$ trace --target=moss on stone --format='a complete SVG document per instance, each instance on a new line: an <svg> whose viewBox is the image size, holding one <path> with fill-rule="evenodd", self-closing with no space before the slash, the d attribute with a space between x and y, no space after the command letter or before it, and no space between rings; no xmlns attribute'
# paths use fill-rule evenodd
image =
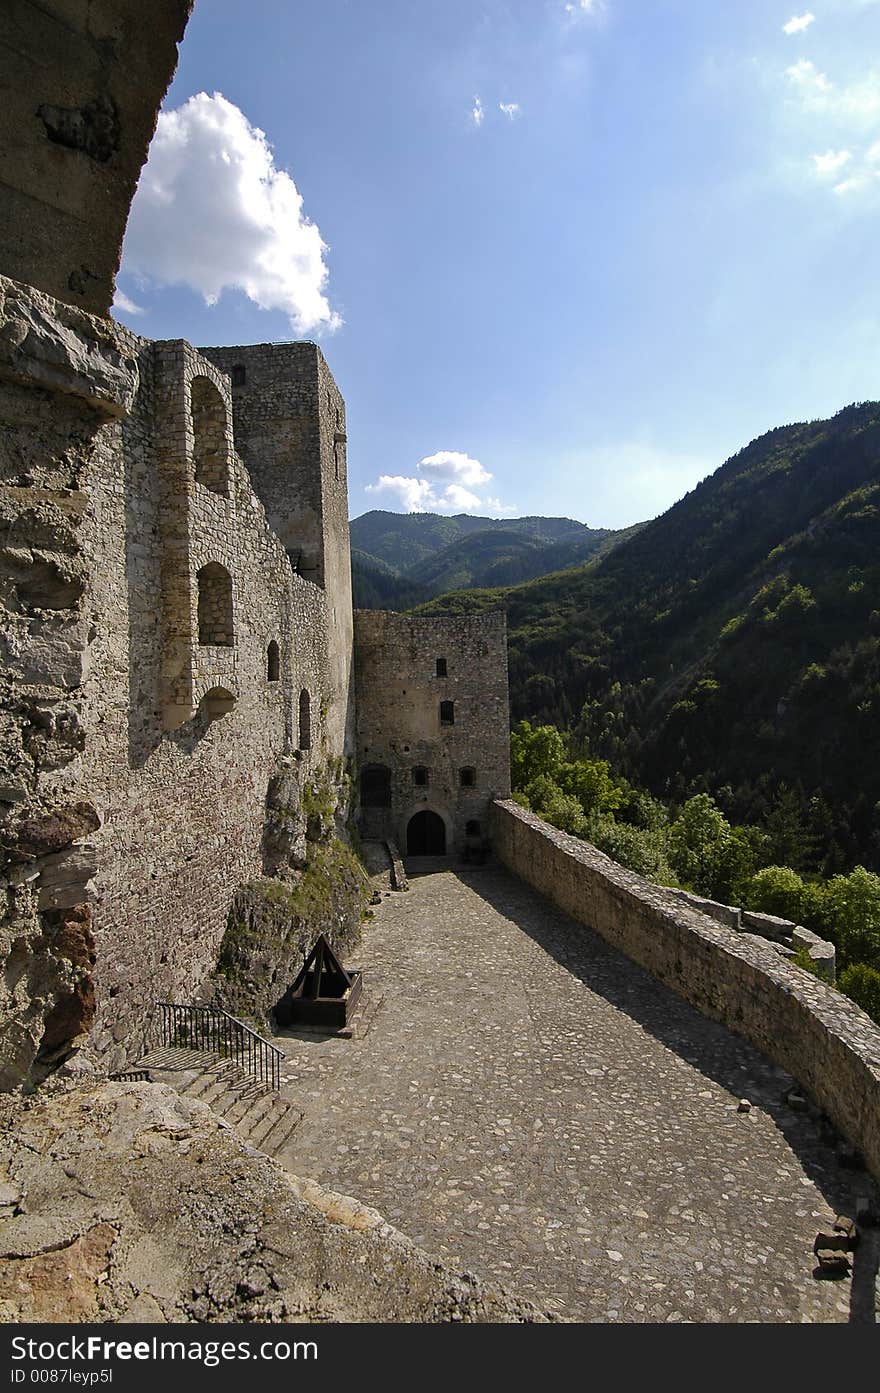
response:
<svg viewBox="0 0 880 1393"><path fill-rule="evenodd" d="M356 946L371 891L366 872L352 849L336 838L309 844L307 864L293 882L265 877L242 886L235 896L213 977L214 1001L238 1015L248 1015L263 1023L297 974L305 957L320 933L324 933L340 956L344 956Z"/></svg>

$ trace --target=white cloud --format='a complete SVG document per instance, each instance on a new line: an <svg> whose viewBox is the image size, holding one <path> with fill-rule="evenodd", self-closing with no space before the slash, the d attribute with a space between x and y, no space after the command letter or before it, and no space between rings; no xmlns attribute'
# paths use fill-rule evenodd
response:
<svg viewBox="0 0 880 1393"><path fill-rule="evenodd" d="M875 186L873 166L880 153L880 142L875 141L880 118L880 72L873 71L857 76L850 73L844 78L833 81L810 60L803 59L784 70L790 93L788 108L797 123L799 138L828 141L826 153L811 155L813 175L825 179L837 175L846 166L847 178L832 186L837 194L850 194Z"/></svg>
<svg viewBox="0 0 880 1393"><path fill-rule="evenodd" d="M790 82L805 93L812 95L830 92L832 85L826 76L818 70L812 61L808 59L802 59L787 68L785 74Z"/></svg>
<svg viewBox="0 0 880 1393"><path fill-rule="evenodd" d="M511 120L513 120L522 113L519 103L514 102L510 103L498 102L499 110Z"/></svg>
<svg viewBox="0 0 880 1393"><path fill-rule="evenodd" d="M812 156L817 174L822 177L838 173L852 158L850 150L833 151L829 150L825 154Z"/></svg>
<svg viewBox="0 0 880 1393"><path fill-rule="evenodd" d="M418 467L425 473L437 479L447 479L459 484L474 486L489 482L493 477L478 460L472 458L465 453L454 451L439 451L420 460Z"/></svg>
<svg viewBox="0 0 880 1393"><path fill-rule="evenodd" d="M815 15L809 12L801 16L793 16L783 27L783 32L788 35L794 35L805 31L815 20Z"/></svg>
<svg viewBox="0 0 880 1393"><path fill-rule="evenodd" d="M474 99L474 104L471 111L471 118L475 126L480 127L483 122L485 114L480 96L476 95Z"/></svg>
<svg viewBox="0 0 880 1393"><path fill-rule="evenodd" d="M328 271L323 257L327 249L317 226L303 214L303 201L290 174L275 165L272 149L263 131L252 125L241 110L221 95L200 92L174 111L162 112L132 206L123 252L123 268L160 285L186 285L200 293L210 306L228 289L242 290L260 309L284 311L296 333L336 329L342 320L330 307L325 293Z"/></svg>
<svg viewBox="0 0 880 1393"><path fill-rule="evenodd" d="M116 287L114 300L110 310L136 316L145 313L145 308L132 300L118 287Z"/></svg>
<svg viewBox="0 0 880 1393"><path fill-rule="evenodd" d="M424 477L393 475L381 475L376 482L365 487L367 493L390 493L396 496L401 507L408 512L454 513L477 510L495 516L515 514L516 509L501 503L499 499L489 496L481 498L473 489L491 481L494 476L477 460L459 451L440 451L419 461L418 468Z"/></svg>
<svg viewBox="0 0 880 1393"><path fill-rule="evenodd" d="M579 13L597 13L602 8L603 0L568 0L564 7L566 12L571 15L575 15Z"/></svg>
<svg viewBox="0 0 880 1393"><path fill-rule="evenodd" d="M855 175L839 183L834 186L834 192L839 195L844 195L858 191L864 188L868 183L867 177L863 175Z"/></svg>

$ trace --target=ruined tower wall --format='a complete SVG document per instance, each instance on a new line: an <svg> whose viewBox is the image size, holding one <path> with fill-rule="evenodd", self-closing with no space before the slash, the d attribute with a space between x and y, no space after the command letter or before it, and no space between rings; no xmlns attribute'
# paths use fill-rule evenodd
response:
<svg viewBox="0 0 880 1393"><path fill-rule="evenodd" d="M21 285L0 280L0 405L7 428L0 460L0 540L3 544L3 674L0 776L3 868L0 945L6 968L0 987L0 1087L38 1076L83 1040L112 1067L136 1051L147 1015L159 997L191 998L213 965L234 890L263 871L262 843L269 783L284 767L288 796L296 802L306 780L343 750L328 725L327 597L320 588L293 572L233 445L229 380L183 342L154 344ZM232 630L207 643L200 626L217 618L199 602L200 576L207 566L227 573ZM310 743L300 750L300 696L309 692ZM269 680L268 644L278 645L278 678Z"/></svg>
<svg viewBox="0 0 880 1393"><path fill-rule="evenodd" d="M345 404L322 353L314 342L201 349L202 354L231 377L236 443L267 513L269 525L285 546L296 569L326 592L329 618L326 645L331 692L327 716L332 740L353 748L354 730L352 659L353 632L347 486Z"/></svg>
<svg viewBox="0 0 880 1393"><path fill-rule="evenodd" d="M326 600L319 588L292 574L285 552L266 525L265 513L234 450L227 453L228 497L197 481L188 406L191 384L214 371L187 344L140 345L141 387L133 413L119 430L120 447L89 474L90 510L84 541L96 559L88 599L99 621L83 715L88 733L82 779L103 818L94 891L98 1013L91 1046L112 1061L114 1046L125 1056L156 999L191 1000L214 963L236 888L263 872L262 840L269 782L287 756L302 783L330 754L319 716L328 691L322 637L326 630ZM198 572L210 563L224 566L232 582L233 644L199 643ZM307 689L312 713L310 747L299 751L299 697ZM269 681L268 646L279 645L279 679ZM231 422L228 382L215 375ZM176 665L169 680L168 651Z"/></svg>
<svg viewBox="0 0 880 1393"><path fill-rule="evenodd" d="M0 265L4 273L92 313L108 313L130 204L156 123L158 108L177 63L177 48L192 7L192 0L152 0L148 7L121 0L5 0L0 9L0 105L3 111L3 132L0 136Z"/></svg>
<svg viewBox="0 0 880 1393"><path fill-rule="evenodd" d="M493 798L510 796L506 622L503 611L479 616L425 619L389 612L355 611L355 641L358 767L383 766L391 770L391 807L384 817L377 808L361 810L363 832L393 837L405 850L407 825L414 814L426 808L443 818L447 831L447 851L462 852L468 823L478 822L483 835L487 830L488 810ZM441 722L440 703L453 702L453 725ZM427 785L414 782L414 770L427 769ZM462 784L461 770L474 770L473 785ZM437 676L437 659L446 660L446 676Z"/></svg>

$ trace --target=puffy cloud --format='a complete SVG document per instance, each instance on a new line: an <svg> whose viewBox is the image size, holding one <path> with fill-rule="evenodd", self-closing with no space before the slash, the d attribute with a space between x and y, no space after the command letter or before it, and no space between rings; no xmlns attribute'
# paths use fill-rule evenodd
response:
<svg viewBox="0 0 880 1393"><path fill-rule="evenodd" d="M805 31L815 20L815 15L809 12L799 16L793 16L783 27L783 32L788 35L794 35Z"/></svg>
<svg viewBox="0 0 880 1393"><path fill-rule="evenodd" d="M826 176L838 173L852 158L851 152L847 150L835 151L828 150L825 154L812 156L817 174Z"/></svg>
<svg viewBox="0 0 880 1393"><path fill-rule="evenodd" d="M499 110L511 120L514 120L521 112L520 104L515 102L509 103L499 102Z"/></svg>
<svg viewBox="0 0 880 1393"><path fill-rule="evenodd" d="M580 13L588 14L593 13L597 13L603 5L603 0L569 0L565 5L565 10L568 14L573 15Z"/></svg>
<svg viewBox="0 0 880 1393"><path fill-rule="evenodd" d="M389 493L395 496L405 512L455 513L475 510L495 516L515 514L516 509L491 496L481 498L473 489L491 481L493 477L479 461L462 452L440 451L419 461L418 467L424 477L393 475L381 475L375 483L365 486L368 493Z"/></svg>
<svg viewBox="0 0 880 1393"><path fill-rule="evenodd" d="M480 127L483 123L485 114L482 102L480 96L476 95L474 99L474 104L471 111L471 118L475 126Z"/></svg>
<svg viewBox="0 0 880 1393"><path fill-rule="evenodd" d="M478 460L472 458L465 453L453 451L439 451L420 460L418 467L425 473L435 478L452 480L459 484L474 486L489 482L493 477Z"/></svg>
<svg viewBox="0 0 880 1393"><path fill-rule="evenodd" d="M337 328L342 321L331 309L325 294L328 272L323 256L327 249L317 226L304 215L302 198L290 174L275 165L272 149L263 131L252 125L242 111L219 93L198 93L174 111L162 111L132 206L123 252L123 269L161 285L188 285L213 305L227 288L242 290L260 309L284 311L296 333Z"/></svg>

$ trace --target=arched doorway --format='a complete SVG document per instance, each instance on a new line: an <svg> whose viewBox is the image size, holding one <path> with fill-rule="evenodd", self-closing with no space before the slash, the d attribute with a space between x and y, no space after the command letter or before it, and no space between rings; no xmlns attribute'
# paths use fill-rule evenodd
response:
<svg viewBox="0 0 880 1393"><path fill-rule="evenodd" d="M416 813L410 820L407 827L407 854L412 856L431 855L446 855L446 829L442 818L435 811L423 810Z"/></svg>

